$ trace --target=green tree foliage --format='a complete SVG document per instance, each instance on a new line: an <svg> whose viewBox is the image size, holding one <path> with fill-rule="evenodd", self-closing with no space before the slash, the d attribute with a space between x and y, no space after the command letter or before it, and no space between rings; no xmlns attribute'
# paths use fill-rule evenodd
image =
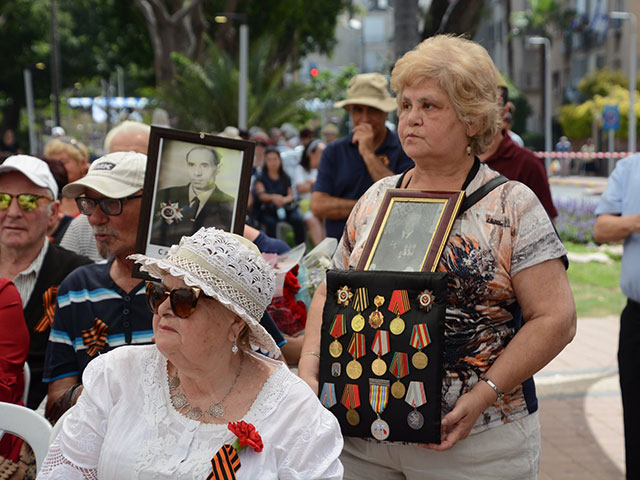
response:
<svg viewBox="0 0 640 480"><path fill-rule="evenodd" d="M512 27L511 33L515 36L526 35L538 35L545 36L551 39L551 34L554 29L560 31L565 31L574 15L574 11L569 9L565 9L562 2L558 0L530 0L530 8L526 10L522 11L513 12L510 20Z"/></svg>
<svg viewBox="0 0 640 480"><path fill-rule="evenodd" d="M182 55L174 53L173 58L176 65L176 75L173 86L161 86L158 90L160 104L179 119L176 127L190 130L210 132L222 131L227 125L237 125L238 97L238 69L236 60L209 41L208 54L201 64L195 62ZM268 127L280 125L285 121L294 122L302 115L304 110L302 100L309 91L307 86L294 82L284 85L285 66L274 66L269 63L270 51L274 42L264 41L259 44L254 44L249 56L248 124Z"/></svg>
<svg viewBox="0 0 640 480"><path fill-rule="evenodd" d="M615 71L605 68L600 70L596 70L592 73L586 75L579 83L578 88L582 95L587 99L592 99L595 95L606 96L611 92L613 85L618 85L624 88L628 88L629 82L628 78L621 70Z"/></svg>
<svg viewBox="0 0 640 480"><path fill-rule="evenodd" d="M317 98L323 101L336 101L346 97L346 89L351 78L359 73L354 64L350 64L342 69L339 73L336 74L328 70L323 70L319 72L317 76L312 78L311 83L311 89L310 97Z"/></svg>
<svg viewBox="0 0 640 480"><path fill-rule="evenodd" d="M129 0L57 0L58 35L61 69L61 90L70 88L77 82L84 82L96 76L108 77L117 65L123 66L136 86L147 84L151 78L152 54L143 20ZM3 73L0 77L0 100L3 104L3 124L13 127L17 126L19 110L25 102L23 70L41 62L46 66L45 70L34 70L33 79L35 97L39 104L48 103L51 90L50 39L50 0L5 0L0 3L0 42L3 46L0 52L0 61L3 66Z"/></svg>
<svg viewBox="0 0 640 480"><path fill-rule="evenodd" d="M585 138L591 135L591 130L593 122L600 119L605 106L610 105L617 105L620 112L620 128L616 133L617 138L627 139L628 133L629 95L628 89L618 85L611 85L608 89L607 95L594 95L594 97L579 105L573 104L565 105L561 107L558 119L562 127L564 132L569 138L576 139ZM636 92L635 114L637 117L640 113L640 101Z"/></svg>

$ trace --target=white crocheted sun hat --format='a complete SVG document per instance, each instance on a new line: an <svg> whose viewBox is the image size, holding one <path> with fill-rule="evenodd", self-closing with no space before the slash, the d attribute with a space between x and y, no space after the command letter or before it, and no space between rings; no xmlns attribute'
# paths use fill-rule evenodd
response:
<svg viewBox="0 0 640 480"><path fill-rule="evenodd" d="M271 301L275 291L275 275L272 268L266 263L255 245L241 236L213 228L203 228L191 236L182 238L179 245L173 245L165 259L159 259L137 254L128 257L141 265L140 269L159 279L168 274L183 280L186 285L201 288L205 294L215 299L244 320L249 328L249 339L251 346L274 358L280 357L280 351L271 336L259 323L267 306Z"/></svg>

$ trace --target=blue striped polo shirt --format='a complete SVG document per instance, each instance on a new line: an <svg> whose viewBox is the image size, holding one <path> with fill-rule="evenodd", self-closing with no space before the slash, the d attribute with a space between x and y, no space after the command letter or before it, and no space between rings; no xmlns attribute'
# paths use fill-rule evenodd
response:
<svg viewBox="0 0 640 480"><path fill-rule="evenodd" d="M129 292L125 292L114 282L109 273L112 262L88 265L76 269L59 285L55 315L46 352L43 379L45 383L76 375L80 377L88 363L98 355L123 345L153 343L152 315L146 304L145 290L143 280Z"/></svg>

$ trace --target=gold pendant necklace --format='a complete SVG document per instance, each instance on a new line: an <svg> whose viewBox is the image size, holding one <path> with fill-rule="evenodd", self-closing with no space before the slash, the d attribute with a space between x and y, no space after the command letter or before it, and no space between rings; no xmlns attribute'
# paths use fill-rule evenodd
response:
<svg viewBox="0 0 640 480"><path fill-rule="evenodd" d="M225 411L223 404L233 390L242 371L244 360L244 355L241 355L240 366L231 386L221 400L212 404L204 411L199 407L195 407L190 404L185 394L180 391L180 380L176 368L176 375L169 375L168 380L170 400L174 408L179 412L183 414L190 419L199 420L205 415L215 418L220 418L225 415Z"/></svg>

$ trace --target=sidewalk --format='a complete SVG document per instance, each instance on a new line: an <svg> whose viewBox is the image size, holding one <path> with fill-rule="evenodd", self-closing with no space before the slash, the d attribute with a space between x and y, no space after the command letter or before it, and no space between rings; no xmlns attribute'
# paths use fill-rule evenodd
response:
<svg viewBox="0 0 640 480"><path fill-rule="evenodd" d="M606 188L608 177L585 176L573 175L567 176L549 176L549 185L563 185L575 187L584 187L591 191L592 194L602 194Z"/></svg>
<svg viewBox="0 0 640 480"><path fill-rule="evenodd" d="M539 411L542 433L542 450L539 480L595 480L624 479L624 443L621 402L617 370L617 353L619 320L616 316L601 318L579 318L576 337L560 355L535 376L539 405Z"/></svg>

